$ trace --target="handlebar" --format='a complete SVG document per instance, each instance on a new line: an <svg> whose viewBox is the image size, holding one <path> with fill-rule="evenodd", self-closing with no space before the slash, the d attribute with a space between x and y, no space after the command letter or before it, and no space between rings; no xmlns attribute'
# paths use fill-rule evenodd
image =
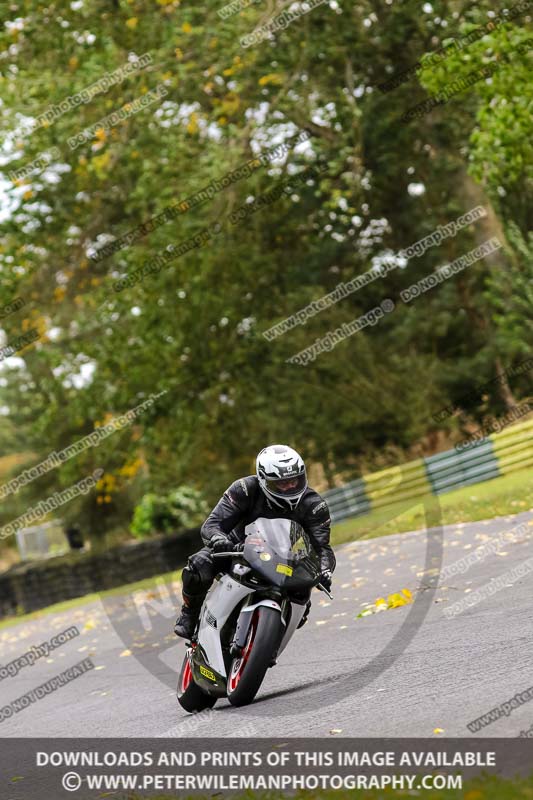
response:
<svg viewBox="0 0 533 800"><path fill-rule="evenodd" d="M316 588L317 588L321 591L322 591L327 595L329 599L333 600L333 596L323 585L319 583Z"/></svg>

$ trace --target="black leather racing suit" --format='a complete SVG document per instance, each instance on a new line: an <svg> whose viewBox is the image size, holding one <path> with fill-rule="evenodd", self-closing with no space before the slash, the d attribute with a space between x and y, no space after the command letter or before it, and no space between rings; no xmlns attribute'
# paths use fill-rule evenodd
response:
<svg viewBox="0 0 533 800"><path fill-rule="evenodd" d="M334 570L336 563L335 556L330 544L330 515L326 501L316 492L308 487L294 511L279 507L267 497L260 487L257 477L252 475L235 481L226 491L209 515L201 529L202 540L207 546L212 536L223 533L234 543L243 542L245 526L261 517L290 519L299 523L307 533L319 557L322 570ZM227 566L221 563L222 559L213 560L210 548L206 547L190 557L182 575L184 601L190 608L199 609L216 574Z"/></svg>

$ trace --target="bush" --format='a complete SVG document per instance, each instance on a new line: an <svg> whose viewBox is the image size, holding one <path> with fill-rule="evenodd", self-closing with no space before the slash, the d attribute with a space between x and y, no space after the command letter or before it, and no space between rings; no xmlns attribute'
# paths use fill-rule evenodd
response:
<svg viewBox="0 0 533 800"><path fill-rule="evenodd" d="M202 523L209 511L207 504L200 493L194 488L187 486L181 486L166 495L158 495L151 493L145 495L135 509L131 526L132 533L138 538L143 538L156 533L166 533L175 532L180 529L193 527Z"/></svg>

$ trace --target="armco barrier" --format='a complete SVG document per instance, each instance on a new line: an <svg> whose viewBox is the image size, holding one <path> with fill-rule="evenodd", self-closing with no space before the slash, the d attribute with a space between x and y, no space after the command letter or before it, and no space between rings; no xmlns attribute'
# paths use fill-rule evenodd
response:
<svg viewBox="0 0 533 800"><path fill-rule="evenodd" d="M332 522L338 522L346 518L367 514L372 510L414 499L430 494L440 494L533 466L533 419L509 427L470 448L461 451L451 450L367 475L347 484L323 493L330 507Z"/></svg>
<svg viewBox="0 0 533 800"><path fill-rule="evenodd" d="M425 459L426 470L430 481L433 493L438 494L460 487L497 477L501 474L495 454L492 441L488 439L474 448L463 452L449 451L432 456Z"/></svg>
<svg viewBox="0 0 533 800"><path fill-rule="evenodd" d="M512 426L497 434L491 436L495 453L497 457L501 474L507 474L513 471L533 466L533 448L532 444L533 436L533 419L523 423Z"/></svg>
<svg viewBox="0 0 533 800"><path fill-rule="evenodd" d="M366 492L370 502L371 508L378 508L386 506L395 501L392 497L404 500L430 493L431 489L426 472L423 460L421 459L399 466L383 470L364 477Z"/></svg>
<svg viewBox="0 0 533 800"><path fill-rule="evenodd" d="M341 519L369 512L371 507L370 502L365 491L365 484L363 479L358 479L354 481L330 492L326 492L328 503L331 513L332 519Z"/></svg>

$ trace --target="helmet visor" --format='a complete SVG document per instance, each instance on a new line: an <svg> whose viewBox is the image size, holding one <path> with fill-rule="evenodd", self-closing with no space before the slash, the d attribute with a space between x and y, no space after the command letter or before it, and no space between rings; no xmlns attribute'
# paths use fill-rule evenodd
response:
<svg viewBox="0 0 533 800"><path fill-rule="evenodd" d="M305 471L301 474L285 478L266 478L267 489L273 494L277 496L291 498L296 497L306 489L307 482Z"/></svg>

